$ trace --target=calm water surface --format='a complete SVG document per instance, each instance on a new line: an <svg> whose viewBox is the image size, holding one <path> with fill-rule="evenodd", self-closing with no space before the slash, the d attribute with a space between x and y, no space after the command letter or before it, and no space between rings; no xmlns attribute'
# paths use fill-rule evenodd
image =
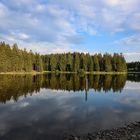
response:
<svg viewBox="0 0 140 140"><path fill-rule="evenodd" d="M140 75L133 74L128 76L120 75L116 76L106 75L98 75L86 76L82 77L77 75L61 75L49 74L47 75L40 75L34 76L26 75L22 76L18 75L14 76L10 75L0 75L0 140L61 140L65 135L69 134L82 135L103 129L109 129L122 126L125 124L135 121L140 121Z"/></svg>

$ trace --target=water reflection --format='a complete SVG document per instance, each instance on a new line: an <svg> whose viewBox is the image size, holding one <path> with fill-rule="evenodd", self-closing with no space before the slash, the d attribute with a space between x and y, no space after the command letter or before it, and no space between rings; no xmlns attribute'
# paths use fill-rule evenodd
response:
<svg viewBox="0 0 140 140"><path fill-rule="evenodd" d="M92 88L93 89L96 91L100 91L103 90L107 92L107 91L112 90L115 92L120 91L122 90L125 84L126 80L126 75L89 75L82 77L79 76L75 74L71 75L69 74L63 75L65 74L58 75L52 74L48 74L50 75L46 75L46 76L44 84L45 84L44 87L52 89L62 90L66 90L71 91L69 90L78 91L82 91L86 89L86 84L88 84L87 90Z"/></svg>
<svg viewBox="0 0 140 140"><path fill-rule="evenodd" d="M131 78L124 75L113 76L109 75L88 75L84 77L81 77L77 75L58 75L50 74L48 75L38 75L34 76L26 75L23 76L19 75L14 76L10 75L4 76L0 75L0 103L0 113L0 140L58 140L62 140L64 135L67 134L83 135L89 133L103 129L109 129L122 126L126 123L126 124L134 121L140 121L140 100L139 82L130 82ZM121 93L122 94L116 94L116 92ZM103 93L109 93L107 94L101 94ZM87 100L85 103L85 99ZM31 95L33 96L26 96Z"/></svg>
<svg viewBox="0 0 140 140"><path fill-rule="evenodd" d="M135 82L140 82L140 73L130 73L129 75L128 73L127 80Z"/></svg>
<svg viewBox="0 0 140 140"><path fill-rule="evenodd" d="M31 95L40 91L41 88L52 89L58 90L77 91L85 91L85 100L87 100L87 94L89 89L93 89L96 91L103 91L107 92L111 90L114 92L121 92L125 84L126 80L126 75L89 75L81 77L75 74L61 74L57 75L53 74L49 74L45 75L38 75L34 76L28 75L0 75L0 102L2 102L4 103L9 100L13 99L13 100L17 101L19 97L24 95L26 98L27 94Z"/></svg>

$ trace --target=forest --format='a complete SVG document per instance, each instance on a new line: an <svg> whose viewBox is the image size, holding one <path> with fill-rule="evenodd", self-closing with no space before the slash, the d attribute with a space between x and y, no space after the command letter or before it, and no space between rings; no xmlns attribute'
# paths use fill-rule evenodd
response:
<svg viewBox="0 0 140 140"><path fill-rule="evenodd" d="M127 62L128 71L131 72L140 72L140 62L129 62L128 64Z"/></svg>
<svg viewBox="0 0 140 140"><path fill-rule="evenodd" d="M36 71L40 72L44 71L59 72L59 71L64 72L111 72L125 72L127 71L127 67L126 62L123 55L121 54L114 53L113 55L106 53L102 55L103 54L97 54L91 55L88 53L80 53L76 52L72 53L52 54L42 55L29 51L29 52L24 49L24 50L18 48L17 44L13 44L11 47L10 45L5 43L6 42L1 42L0 45L0 72L29 72Z"/></svg>
<svg viewBox="0 0 140 140"><path fill-rule="evenodd" d="M9 45L4 42L1 42L0 45L0 72L30 72L34 70L35 71L39 71L37 72L43 71L42 59L40 55L36 53L35 55L32 51L28 52L24 49L24 50L19 49L17 45L18 44L14 44L11 46Z"/></svg>
<svg viewBox="0 0 140 140"><path fill-rule="evenodd" d="M54 54L46 55L42 56L43 66L45 71L61 71L78 72L84 72L82 71L90 72L94 71L99 72L97 71L108 72L125 72L127 71L127 67L126 62L122 54L120 54L114 53L113 57L112 55L107 53L103 55L101 54L90 55L88 52L87 54L74 52L75 53L70 53Z"/></svg>

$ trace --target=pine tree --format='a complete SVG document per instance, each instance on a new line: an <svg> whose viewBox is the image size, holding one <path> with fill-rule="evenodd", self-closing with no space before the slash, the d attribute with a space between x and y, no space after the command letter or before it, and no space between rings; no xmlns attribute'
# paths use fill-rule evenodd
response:
<svg viewBox="0 0 140 140"><path fill-rule="evenodd" d="M112 70L111 57L109 54L105 54L104 57L104 70L107 72L111 72Z"/></svg>
<svg viewBox="0 0 140 140"><path fill-rule="evenodd" d="M59 61L60 71L66 71L66 54L60 54L59 57Z"/></svg>
<svg viewBox="0 0 140 140"><path fill-rule="evenodd" d="M100 68L99 61L96 53L94 56L94 70L96 71L100 71Z"/></svg>

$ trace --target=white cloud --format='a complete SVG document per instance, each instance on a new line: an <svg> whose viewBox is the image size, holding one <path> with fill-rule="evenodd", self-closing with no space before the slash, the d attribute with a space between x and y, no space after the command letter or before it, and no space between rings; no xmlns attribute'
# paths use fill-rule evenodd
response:
<svg viewBox="0 0 140 140"><path fill-rule="evenodd" d="M42 2L30 0L9 0L9 2L4 1L0 2L0 20L3 22L0 22L1 39L6 40L9 42L21 42L22 45L32 46L31 44L38 42L38 49L35 50L41 50L45 52L47 49L53 53L54 49L61 51L71 49L74 44L79 44L84 42L84 38L83 34L85 33L93 36L98 35L103 32L112 33L120 32L124 32L128 30L132 30L134 32L140 32L140 8L139 10L140 0L99 0L77 0L75 3L75 0L60 0L54 1L50 0L47 2ZM128 39L122 40L123 43L129 44L134 42L133 37ZM138 38L135 42L139 42ZM29 44L27 44L27 39ZM46 46L46 48L42 46Z"/></svg>
<svg viewBox="0 0 140 140"><path fill-rule="evenodd" d="M105 0L105 3L110 6L118 6L119 5L121 1L119 0Z"/></svg>
<svg viewBox="0 0 140 140"><path fill-rule="evenodd" d="M52 43L44 42L43 43L41 42L27 43L26 44L21 42L22 43L19 43L22 48L26 48L27 50L31 50L30 49L34 52L37 52L41 54L57 53L65 52L69 52L71 49L69 45L69 44L64 43L60 42L54 43L56 44Z"/></svg>
<svg viewBox="0 0 140 140"><path fill-rule="evenodd" d="M127 13L128 12L132 10L136 10L134 9L139 5L136 5L140 2L137 0L122 0L124 1L120 0L104 0L105 3L109 6L113 8L117 7L118 8L119 6L120 10L125 10L126 11L127 9Z"/></svg>
<svg viewBox="0 0 140 140"><path fill-rule="evenodd" d="M140 52L132 52L130 53L123 53L124 56L127 62L138 61L140 61Z"/></svg>
<svg viewBox="0 0 140 140"><path fill-rule="evenodd" d="M29 35L28 35L24 33L19 33L19 38L24 40L25 39L29 39Z"/></svg>
<svg viewBox="0 0 140 140"><path fill-rule="evenodd" d="M27 34L22 32L13 32L13 31L7 35L2 35L0 38L0 39L10 43L11 44L17 42L18 41L19 42L23 41L21 42L26 41L31 37Z"/></svg>
<svg viewBox="0 0 140 140"><path fill-rule="evenodd" d="M25 5L28 6L29 4L33 4L35 2L32 0L9 0L9 3L12 3L17 6L21 6Z"/></svg>
<svg viewBox="0 0 140 140"><path fill-rule="evenodd" d="M124 20L125 20L123 15L119 13L117 13L113 11L111 11L107 9L103 9L101 15L101 24L103 24L102 26L105 30L110 32L113 33L120 32L124 31L124 27L123 26Z"/></svg>
<svg viewBox="0 0 140 140"><path fill-rule="evenodd" d="M0 3L0 18L4 18L8 13L8 10L4 4Z"/></svg>
<svg viewBox="0 0 140 140"><path fill-rule="evenodd" d="M42 4L38 4L36 7L36 11L39 12L44 12L46 10L46 6Z"/></svg>
<svg viewBox="0 0 140 140"><path fill-rule="evenodd" d="M16 40L25 40L29 39L29 35L25 33L21 32L11 32L11 35L10 36L14 38L16 39L14 40L18 39Z"/></svg>
<svg viewBox="0 0 140 140"><path fill-rule="evenodd" d="M4 23L7 21L3 21L3 26L5 26L2 28L6 29L6 34L5 34L1 36L1 40L5 40L8 42L12 43L16 42L23 47L29 48L35 51L42 53L62 52L65 51L65 52L69 50L70 52L70 45L73 44L83 42L83 38L78 35L74 27L68 19L70 18L69 12L65 9L60 9L62 8L57 5L47 4L49 5L39 4L37 2L35 12L41 12L46 9L46 13L41 14L43 15L38 15L38 16L31 12L31 13L22 12L16 13L13 11L11 11L11 15L9 15L14 17L11 20L10 16L8 21L12 24L6 25ZM14 21L19 21L17 22Z"/></svg>
<svg viewBox="0 0 140 140"><path fill-rule="evenodd" d="M130 17L129 17L128 21L129 19L128 23L128 26L132 29L138 31L140 31L140 10L139 12L135 13Z"/></svg>
<svg viewBox="0 0 140 140"><path fill-rule="evenodd" d="M124 38L119 41L118 40L118 44L129 46L133 46L140 45L140 34L136 34L138 35L134 35L127 37Z"/></svg>

